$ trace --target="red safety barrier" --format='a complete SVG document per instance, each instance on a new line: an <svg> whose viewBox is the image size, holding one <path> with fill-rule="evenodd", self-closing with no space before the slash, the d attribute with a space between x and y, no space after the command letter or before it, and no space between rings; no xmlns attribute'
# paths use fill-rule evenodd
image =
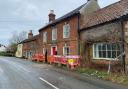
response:
<svg viewBox="0 0 128 89"><path fill-rule="evenodd" d="M68 66L72 69L73 69L78 66L80 66L80 57L78 56L62 56L56 55L58 56L54 56L54 63L59 64L67 65Z"/></svg>
<svg viewBox="0 0 128 89"><path fill-rule="evenodd" d="M67 65L67 58L63 56L62 58L61 56L61 64L66 65Z"/></svg>
<svg viewBox="0 0 128 89"><path fill-rule="evenodd" d="M39 54L38 57L37 61L40 62L41 61L45 61L45 56L41 54Z"/></svg>
<svg viewBox="0 0 128 89"><path fill-rule="evenodd" d="M32 58L33 61L39 61L37 62L44 61L45 61L45 56L41 54L34 54Z"/></svg>
<svg viewBox="0 0 128 89"><path fill-rule="evenodd" d="M37 57L38 54L34 54L32 57L32 61L37 61L38 58Z"/></svg>
<svg viewBox="0 0 128 89"><path fill-rule="evenodd" d="M54 63L58 63L57 64L61 63L62 56L59 56L58 55L54 56L55 58L54 59Z"/></svg>

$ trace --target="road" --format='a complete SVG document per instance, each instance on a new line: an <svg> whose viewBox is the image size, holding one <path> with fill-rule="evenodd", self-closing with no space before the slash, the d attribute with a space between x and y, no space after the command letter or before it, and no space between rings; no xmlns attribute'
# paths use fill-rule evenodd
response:
<svg viewBox="0 0 128 89"><path fill-rule="evenodd" d="M128 88L123 88L122 86L110 84L103 83L103 82L99 80L95 81L91 81L94 80L89 78L86 80L86 78L84 82L83 80L70 76L69 76L60 72L58 72L52 69L53 67L50 65L44 64L40 64L34 63L30 61L27 61L22 59L6 57L0 57L0 89L128 89Z"/></svg>

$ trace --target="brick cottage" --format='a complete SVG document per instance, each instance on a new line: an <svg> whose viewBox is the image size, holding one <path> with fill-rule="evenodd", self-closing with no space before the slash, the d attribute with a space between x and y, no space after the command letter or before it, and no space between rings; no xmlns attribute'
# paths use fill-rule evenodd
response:
<svg viewBox="0 0 128 89"><path fill-rule="evenodd" d="M51 10L48 16L49 16L49 23L40 29L39 28L39 32L38 36L34 36L29 38L22 42L20 43L23 43L23 56L27 57L27 58L32 56L32 54L38 53L46 55L60 55L64 56L69 55L78 55L82 56L82 58L81 63L84 64L89 65L87 66L98 64L96 65L103 64L107 64L105 67L108 65L108 61L112 60L113 59L120 59L121 63L127 63L128 57L126 54L126 58L123 53L127 54L128 53L127 41L128 35L127 31L128 25L127 27L128 1L126 0L122 0L118 2L101 9L100 8L97 0L89 0L84 4L72 11L61 17L57 19L55 18L56 16L54 12L54 10ZM29 45L32 44L34 45Z"/></svg>

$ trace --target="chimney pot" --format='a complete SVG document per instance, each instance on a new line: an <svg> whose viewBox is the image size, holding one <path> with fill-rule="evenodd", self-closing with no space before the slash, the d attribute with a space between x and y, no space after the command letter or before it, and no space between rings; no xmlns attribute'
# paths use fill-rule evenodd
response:
<svg viewBox="0 0 128 89"><path fill-rule="evenodd" d="M50 10L50 14L54 14L54 10Z"/></svg>
<svg viewBox="0 0 128 89"><path fill-rule="evenodd" d="M54 10L50 10L49 17L49 22L51 22L55 20L56 15L54 14Z"/></svg>

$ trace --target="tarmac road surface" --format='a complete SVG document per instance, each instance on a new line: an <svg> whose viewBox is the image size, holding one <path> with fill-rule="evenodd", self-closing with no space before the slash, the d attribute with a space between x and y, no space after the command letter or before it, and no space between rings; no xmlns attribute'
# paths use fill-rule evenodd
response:
<svg viewBox="0 0 128 89"><path fill-rule="evenodd" d="M101 81L102 80L95 80L88 77L85 81L71 76L72 75L69 75L53 70L51 65L44 64L40 64L34 63L30 61L28 61L21 59L10 57L0 57L0 89L128 89L127 87L123 87L119 85L109 83Z"/></svg>

